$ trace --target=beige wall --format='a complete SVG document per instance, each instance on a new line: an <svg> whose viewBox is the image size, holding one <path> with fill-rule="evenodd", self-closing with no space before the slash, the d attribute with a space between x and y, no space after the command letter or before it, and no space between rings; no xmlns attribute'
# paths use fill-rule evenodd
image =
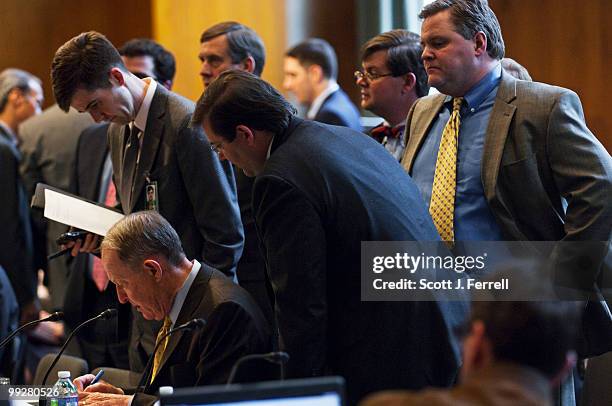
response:
<svg viewBox="0 0 612 406"><path fill-rule="evenodd" d="M177 73L173 90L194 101L201 95L203 88L201 79L198 74L200 66L197 57L199 49L199 38L205 28L222 21L233 20L244 24L255 30L264 41L267 59L262 77L280 90L282 80L282 57L285 47L285 8L283 0L261 0L257 1L237 0L232 1L172 0L152 0L153 37L174 54L177 60Z"/></svg>

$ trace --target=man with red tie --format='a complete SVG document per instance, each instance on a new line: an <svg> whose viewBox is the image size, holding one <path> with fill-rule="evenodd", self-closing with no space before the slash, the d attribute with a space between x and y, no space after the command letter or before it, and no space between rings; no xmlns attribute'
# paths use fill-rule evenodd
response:
<svg viewBox="0 0 612 406"><path fill-rule="evenodd" d="M427 95L429 88L427 81L427 76L420 57L421 53L420 36L400 28L377 35L366 42L362 48L362 70L355 71L356 84L361 87L361 107L383 118L385 121L370 131L370 135L378 141L400 162L406 143L406 135L404 131L404 122L409 111L416 99Z"/></svg>

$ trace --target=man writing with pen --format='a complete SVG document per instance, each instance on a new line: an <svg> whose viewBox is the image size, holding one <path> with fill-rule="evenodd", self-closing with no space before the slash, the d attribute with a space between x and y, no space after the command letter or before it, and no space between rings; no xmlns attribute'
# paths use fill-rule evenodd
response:
<svg viewBox="0 0 612 406"><path fill-rule="evenodd" d="M80 395L79 404L108 404L127 405L150 404L156 400L154 395L161 386L183 387L225 383L235 362L244 355L271 351L271 338L270 331L261 313L247 292L215 269L186 257L177 234L170 224L157 212L145 211L128 215L111 228L101 244L102 261L109 279L114 283L121 303L129 302L148 320L163 320L163 326L158 335L158 347L141 381L145 385L133 396L124 395L122 390L103 381L93 384L95 377L91 374L74 379ZM257 365L247 364L239 373L238 380L242 382L268 378L255 373ZM185 329L166 335L173 329L197 317L207 322L203 328L189 330Z"/></svg>

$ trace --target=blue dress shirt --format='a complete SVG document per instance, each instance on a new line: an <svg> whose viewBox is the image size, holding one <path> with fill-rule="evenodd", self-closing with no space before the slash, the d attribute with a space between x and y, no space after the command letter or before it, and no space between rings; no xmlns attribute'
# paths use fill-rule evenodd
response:
<svg viewBox="0 0 612 406"><path fill-rule="evenodd" d="M485 198L481 175L481 165L486 132L501 77L501 66L499 64L466 93L460 112L461 119L458 142L457 171L457 185L455 201L454 230L456 241L498 241L503 239L501 230L492 214ZM447 96L444 106L440 111L423 143L413 165L412 176L428 206L430 202L436 162L442 133L452 111L452 97Z"/></svg>

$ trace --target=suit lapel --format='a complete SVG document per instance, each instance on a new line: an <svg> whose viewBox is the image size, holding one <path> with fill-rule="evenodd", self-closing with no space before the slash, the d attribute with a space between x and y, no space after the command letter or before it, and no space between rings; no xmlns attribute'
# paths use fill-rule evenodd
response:
<svg viewBox="0 0 612 406"><path fill-rule="evenodd" d="M516 98L516 81L507 74L502 73L502 77L487 129L483 150L483 157L481 167L481 177L483 184L485 197L489 202L495 197L495 188L505 144L516 107L510 103Z"/></svg>
<svg viewBox="0 0 612 406"><path fill-rule="evenodd" d="M412 115L413 123L408 123L405 131L409 131L407 144L402 164L406 171L410 174L417 154L426 137L427 133L443 104L446 96L441 94L428 99L423 99L416 105ZM423 111L422 115L419 111ZM418 108L419 112L416 111Z"/></svg>
<svg viewBox="0 0 612 406"><path fill-rule="evenodd" d="M164 129L164 122L163 118L168 95L159 83L152 100L147 119L146 127L143 136L143 141L140 153L140 159L137 168L134 182L133 195L130 200L130 213L133 211L150 171L156 157L159 145Z"/></svg>
<svg viewBox="0 0 612 406"><path fill-rule="evenodd" d="M208 300L206 288L212 275L212 269L201 263L201 267L189 290L173 328L185 323L194 318L203 301ZM171 335L161 360L160 364L159 371L156 377L161 376L166 363L183 336L186 330L182 330ZM196 315L201 317L201 314Z"/></svg>

